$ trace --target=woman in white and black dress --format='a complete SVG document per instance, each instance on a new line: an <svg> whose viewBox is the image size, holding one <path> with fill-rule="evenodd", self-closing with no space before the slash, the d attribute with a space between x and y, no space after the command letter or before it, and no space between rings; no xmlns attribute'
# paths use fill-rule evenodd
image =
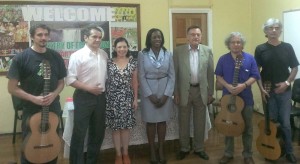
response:
<svg viewBox="0 0 300 164"><path fill-rule="evenodd" d="M108 75L108 79L106 84L107 88L106 92L107 98L106 121L106 126L113 130L112 135L113 140L116 152L116 157L115 164L131 164L130 159L128 155L128 146L130 138L130 131L136 124L134 116L134 111L137 110L138 105L137 101L138 97L137 61L130 54L128 49L129 47L128 41L125 38L121 37L116 39L114 43L114 47L113 58L108 61L107 71Z"/></svg>

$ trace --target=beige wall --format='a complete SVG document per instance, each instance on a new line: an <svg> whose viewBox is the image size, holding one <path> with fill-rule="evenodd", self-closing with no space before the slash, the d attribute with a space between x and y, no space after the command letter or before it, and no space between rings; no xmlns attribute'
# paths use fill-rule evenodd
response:
<svg viewBox="0 0 300 164"><path fill-rule="evenodd" d="M153 27L160 28L164 33L166 42L165 45L168 49L170 43L169 24L169 8L204 8L212 10L212 18L213 48L215 64L220 56L228 51L224 44L224 39L231 31L239 31L243 33L247 39L247 43L244 50L253 54L256 45L265 41L261 27L265 20L270 17L282 18L282 12L286 10L295 9L300 9L300 1L294 0L263 0L265 1L257 0L235 0L231 1L225 0L183 0L114 0L114 3L129 3L140 4L141 34L141 44L144 48L145 36L148 30ZM0 94L1 92L0 101L0 134L7 133L11 133L13 128L13 110L10 96L7 92L7 80L4 76L0 76ZM63 106L66 97L72 96L73 89L70 87L66 87L61 94L61 101ZM256 85L254 85L255 105L256 108L261 108L260 95ZM111 3L111 0L88 0L91 2ZM57 0L59 2L81 2L81 0L63 0L65 1ZM18 125L18 131L20 131L20 125Z"/></svg>
<svg viewBox="0 0 300 164"><path fill-rule="evenodd" d="M269 18L278 18L282 21L283 11L286 11L296 9L300 9L300 1L294 0L283 0L285 1L279 0L263 0L265 1L257 0L253 0L253 6L251 10L252 14L252 18L253 22L252 27L253 43L252 49L254 50L256 45L266 41L266 39L262 30L262 26L265 21ZM260 7L263 6L265 7Z"/></svg>

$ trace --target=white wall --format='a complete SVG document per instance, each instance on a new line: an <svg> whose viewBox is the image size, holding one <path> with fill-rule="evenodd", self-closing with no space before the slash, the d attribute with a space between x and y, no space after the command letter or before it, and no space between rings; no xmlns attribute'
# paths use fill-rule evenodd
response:
<svg viewBox="0 0 300 164"><path fill-rule="evenodd" d="M283 14L283 40L288 43L290 43L293 47L297 57L298 61L300 61L300 31L299 33L300 27L300 9L298 10L294 10L284 11ZM296 78L300 78L300 71L298 71Z"/></svg>

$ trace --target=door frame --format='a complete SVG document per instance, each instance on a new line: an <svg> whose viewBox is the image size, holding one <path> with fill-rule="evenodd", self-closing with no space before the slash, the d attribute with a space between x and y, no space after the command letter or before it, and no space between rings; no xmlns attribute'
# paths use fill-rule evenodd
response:
<svg viewBox="0 0 300 164"><path fill-rule="evenodd" d="M169 17L170 37L170 50L173 50L173 35L172 18L172 14L175 13L183 13L181 14L190 13L203 13L207 14L207 21L208 41L208 45L211 49L213 47L212 32L212 10L208 8L170 8L169 11Z"/></svg>

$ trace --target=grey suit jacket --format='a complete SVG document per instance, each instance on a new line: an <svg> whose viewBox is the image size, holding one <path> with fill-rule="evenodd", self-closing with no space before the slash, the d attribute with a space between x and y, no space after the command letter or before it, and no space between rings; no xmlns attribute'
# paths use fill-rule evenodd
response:
<svg viewBox="0 0 300 164"><path fill-rule="evenodd" d="M189 44L188 44L177 47L174 51L174 57L175 81L175 94L179 95L180 106L186 106L188 102L188 98L190 86L191 73L190 71L189 48ZM213 55L211 50L209 47L200 44L199 47L199 73L198 77L200 85L199 89L200 88L202 100L205 105L207 104L208 95L213 95L214 89L214 68Z"/></svg>

